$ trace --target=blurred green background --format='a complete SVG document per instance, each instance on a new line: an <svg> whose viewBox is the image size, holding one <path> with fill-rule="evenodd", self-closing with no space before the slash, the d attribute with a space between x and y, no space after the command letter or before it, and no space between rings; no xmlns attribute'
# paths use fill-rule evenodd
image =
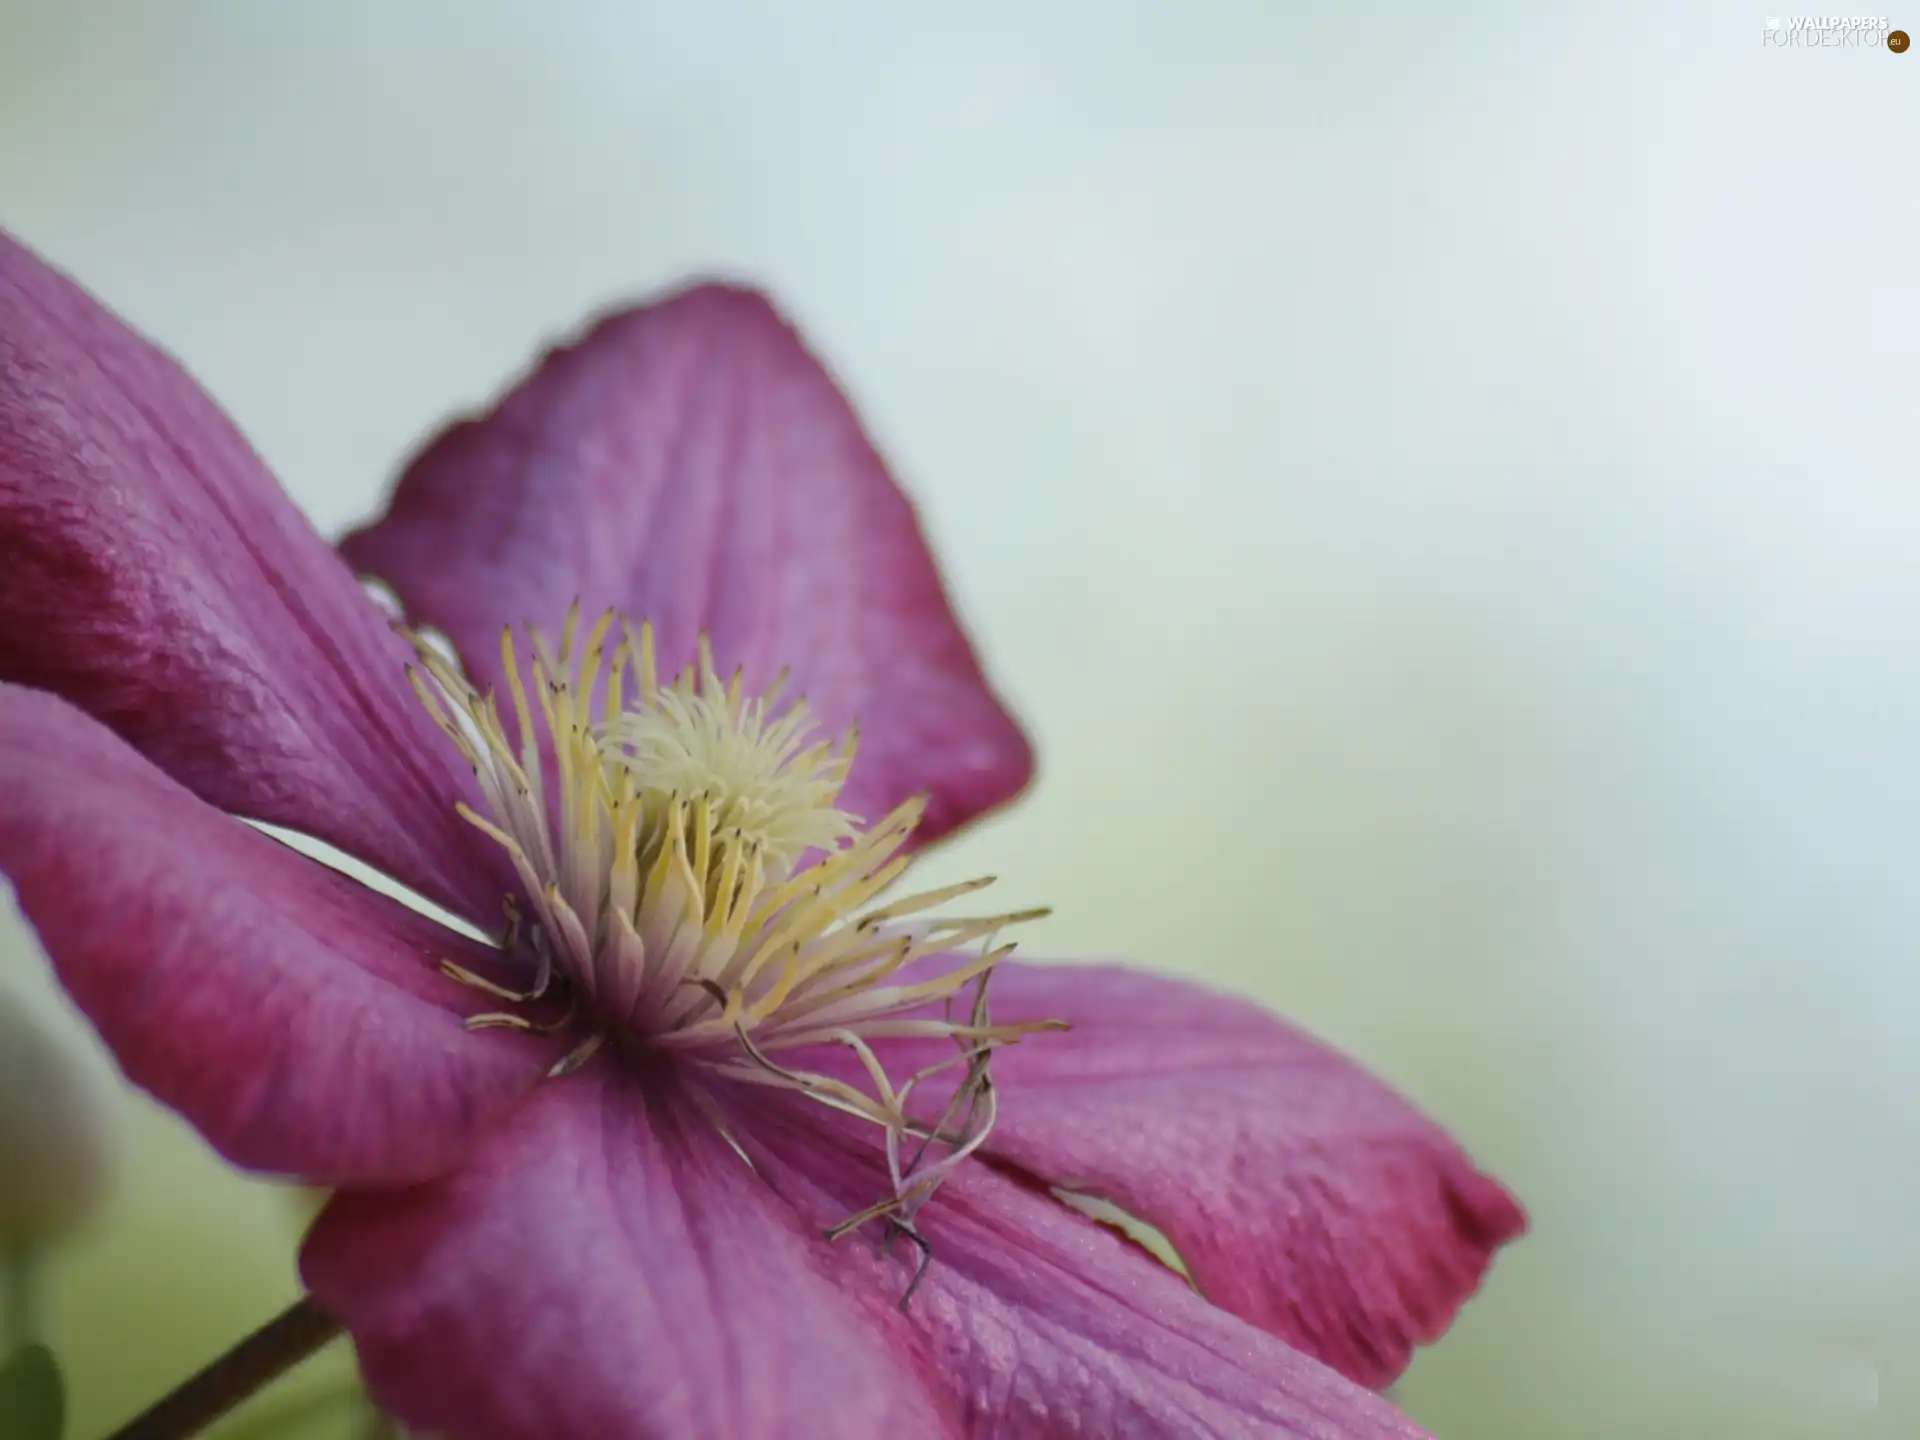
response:
<svg viewBox="0 0 1920 1440"><path fill-rule="evenodd" d="M405 450L452 408L476 405L587 310L703 270L749 275L776 288L841 374L917 496L990 668L1038 738L1043 776L1027 802L926 862L932 880L998 872L1012 903L1055 905L1028 952L1124 955L1246 990L1314 1026L1400 1083L1527 1199L1536 1228L1399 1392L1413 1414L1448 1440L1787 1440L1920 1434L1920 1179L1916 684L1920 191L1912 182L1920 56L1766 48L1761 11L1722 4L1291 8L1269 3L838 5L0 2L0 218L186 360L330 533L370 508ZM129 1099L129 1157L116 1198L59 1269L59 1338L77 1390L76 1438L95 1436L293 1297L294 1200L225 1172L182 1126ZM56 1010L29 939L5 917L0 965ZM338 1348L293 1383L320 1388L349 1371Z"/></svg>

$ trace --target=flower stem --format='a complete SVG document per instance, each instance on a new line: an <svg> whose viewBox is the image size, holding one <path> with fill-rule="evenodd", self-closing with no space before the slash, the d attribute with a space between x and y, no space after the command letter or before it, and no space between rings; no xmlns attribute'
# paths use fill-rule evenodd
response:
<svg viewBox="0 0 1920 1440"><path fill-rule="evenodd" d="M34 1247L22 1244L6 1249L0 1259L0 1299L4 1304L4 1315L0 1319L0 1358L20 1348L46 1339L43 1286L43 1271Z"/></svg>
<svg viewBox="0 0 1920 1440"><path fill-rule="evenodd" d="M286 1311L249 1336L112 1435L109 1440L181 1440L197 1434L253 1394L324 1347L340 1333L341 1325L305 1296Z"/></svg>

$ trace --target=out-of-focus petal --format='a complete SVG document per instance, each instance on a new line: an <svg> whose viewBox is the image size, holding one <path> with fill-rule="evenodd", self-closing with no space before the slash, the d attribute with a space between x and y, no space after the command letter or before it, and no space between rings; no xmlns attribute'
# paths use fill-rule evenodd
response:
<svg viewBox="0 0 1920 1440"><path fill-rule="evenodd" d="M932 1259L907 1311L957 1398L968 1434L982 1440L1049 1440L1060 1435L1182 1440L1234 1437L1305 1440L1420 1440L1425 1434L1382 1399L1206 1301L1144 1253L1049 1198L981 1164L968 1164L955 1173L915 1217ZM816 1224L829 1225L889 1192L870 1132L812 1102L781 1096L747 1099L737 1114L740 1140L762 1175ZM883 1250L880 1223L840 1240L848 1270L882 1293L901 1295L918 1257L899 1237Z"/></svg>
<svg viewBox="0 0 1920 1440"><path fill-rule="evenodd" d="M923 1351L887 1296L851 1277L668 1080L653 1085L599 1065L544 1087L455 1175L405 1192L345 1191L325 1211L303 1249L302 1273L319 1303L348 1327L374 1395L407 1425L475 1440L816 1440L937 1440L958 1434Z"/></svg>
<svg viewBox="0 0 1920 1440"><path fill-rule="evenodd" d="M1510 1193L1478 1169L1447 1134L1360 1065L1250 1002L1123 966L1004 964L993 973L994 1020L1063 1019L1070 1031L1038 1035L999 1052L993 1064L1001 1104L989 1151L1053 1185L1109 1201L1166 1234L1206 1297L1368 1386L1385 1387L1405 1369L1415 1345L1439 1338L1478 1286L1498 1248L1525 1230L1525 1215ZM882 1042L888 1071L902 1076L953 1053L950 1043Z"/></svg>
<svg viewBox="0 0 1920 1440"><path fill-rule="evenodd" d="M0 679L56 692L104 722L211 805L323 838L427 894L489 924L499 920L494 848L477 844L452 809L467 775L406 684L407 650L337 556L317 536L224 415L173 360L140 338L19 243L0 233Z"/></svg>
<svg viewBox="0 0 1920 1440"><path fill-rule="evenodd" d="M553 634L576 597L590 616L611 607L655 624L663 663L675 668L693 658L697 633L707 631L722 667L741 666L750 689L764 687L783 666L829 732L859 721L862 747L844 803L872 820L914 792L932 797L918 838L924 842L1014 795L1032 774L1031 748L991 690L953 614L914 514L831 379L762 295L708 284L602 320L576 344L554 352L487 417L449 428L411 463L385 517L342 542L350 561L389 582L413 616L446 632L477 677L497 682L500 628L531 623Z"/></svg>
<svg viewBox="0 0 1920 1440"><path fill-rule="evenodd" d="M433 1175L458 1158L480 1130L538 1080L552 1048L503 1032L468 1033L461 1016L487 1006L436 971L442 956L485 971L491 953L201 802L89 717L48 693L0 683L0 867L68 989L134 1081L186 1117L235 1164L325 1184L401 1182Z"/></svg>

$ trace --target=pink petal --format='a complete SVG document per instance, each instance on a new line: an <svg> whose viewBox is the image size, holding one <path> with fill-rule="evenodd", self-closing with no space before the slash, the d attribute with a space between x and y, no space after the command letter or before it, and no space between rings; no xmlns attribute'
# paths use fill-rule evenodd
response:
<svg viewBox="0 0 1920 1440"><path fill-rule="evenodd" d="M959 1400L968 1435L999 1440L1061 1436L1194 1437L1301 1437L1305 1440L1416 1440L1424 1434L1385 1401L1205 1301L1163 1267L1120 1238L984 1165L972 1164L958 1170L915 1218L933 1256L908 1310ZM810 1102L781 1095L742 1103L739 1136L761 1174L816 1224L828 1226L889 1192L870 1133ZM901 1295L918 1256L896 1237L884 1259L879 1224L839 1240L848 1269L882 1294Z"/></svg>
<svg viewBox="0 0 1920 1440"><path fill-rule="evenodd" d="M939 1439L956 1433L918 1345L886 1295L856 1285L670 1081L650 1085L602 1064L546 1086L453 1177L407 1192L346 1191L327 1208L304 1248L301 1271L319 1303L347 1325L374 1394L407 1425L475 1440L775 1440Z"/></svg>
<svg viewBox="0 0 1920 1440"><path fill-rule="evenodd" d="M493 847L478 846L452 809L466 777L456 756L405 683L406 649L342 563L315 534L215 404L177 366L19 244L0 233L0 679L57 692L104 722L211 805L317 836L490 925L499 919Z"/></svg>
<svg viewBox="0 0 1920 1440"><path fill-rule="evenodd" d="M1478 1285L1498 1247L1522 1233L1526 1218L1511 1195L1475 1167L1449 1136L1357 1064L1253 1004L1188 984L1116 966L1037 966L1008 962L996 968L992 990L994 1020L1064 1018L1071 1031L1035 1036L1001 1052L993 1062L1001 1103L990 1151L1054 1185L1105 1199L1163 1231L1208 1299L1369 1386L1384 1387L1405 1369L1415 1344L1438 1339ZM952 1050L895 1042L885 1058L890 1070L904 1075Z"/></svg>
<svg viewBox="0 0 1920 1440"><path fill-rule="evenodd" d="M675 668L693 657L697 632L708 631L723 669L738 664L756 690L786 666L829 733L859 721L863 746L845 800L871 820L914 792L931 792L923 842L1010 798L1031 776L1031 749L990 689L951 610L911 507L874 451L845 398L765 297L753 292L710 284L601 320L579 343L554 352L486 418L453 426L411 464L385 517L342 542L350 561L390 582L412 615L447 632L475 675L497 680L499 629L531 622L552 634L577 596L590 616L613 606L656 625L663 661Z"/></svg>
<svg viewBox="0 0 1920 1440"><path fill-rule="evenodd" d="M408 1181L436 1173L460 1155L479 1131L533 1084L551 1058L542 1047L500 1032L468 1033L460 1016L484 1005L435 970L441 956L484 969L490 953L201 802L97 723L53 695L0 683L0 865L64 982L134 1081L189 1119L220 1152L239 1165L327 1184Z"/></svg>

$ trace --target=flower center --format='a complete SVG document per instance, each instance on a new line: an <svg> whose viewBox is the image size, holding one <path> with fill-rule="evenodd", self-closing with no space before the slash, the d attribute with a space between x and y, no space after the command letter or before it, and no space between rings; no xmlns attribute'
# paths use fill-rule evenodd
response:
<svg viewBox="0 0 1920 1440"><path fill-rule="evenodd" d="M1055 1023L993 1024L985 1000L990 971L1014 947L995 943L1002 928L1045 911L938 920L926 912L991 883L978 879L875 906L910 863L901 851L924 810L924 799L909 800L870 827L836 805L855 755L856 736L818 742L805 700L779 705L780 680L763 697L744 694L739 674L722 681L704 637L697 660L668 685L658 680L652 631L608 613L581 638L577 609L568 617L557 653L529 630L530 663L524 669L513 630L502 633L502 671L510 694L511 734L495 695L478 693L454 664L416 636L415 691L476 772L486 813L462 805L461 814L509 855L533 914L523 918L511 901L506 948L529 950L539 967L535 995L557 974L598 1023L592 1037L557 1070L582 1062L611 1034L735 1079L796 1089L887 1127L897 1196L882 1212L906 1219L950 1168L984 1141L995 1107L986 1065L993 1049ZM889 1077L869 1042L903 1036L951 1038L956 1053L943 1064L904 1078ZM936 1070L958 1075L942 1119L932 1127L907 1118L908 1095ZM852 1051L867 1086L816 1069L824 1045ZM902 1159L901 1140L919 1138L918 1159Z"/></svg>

